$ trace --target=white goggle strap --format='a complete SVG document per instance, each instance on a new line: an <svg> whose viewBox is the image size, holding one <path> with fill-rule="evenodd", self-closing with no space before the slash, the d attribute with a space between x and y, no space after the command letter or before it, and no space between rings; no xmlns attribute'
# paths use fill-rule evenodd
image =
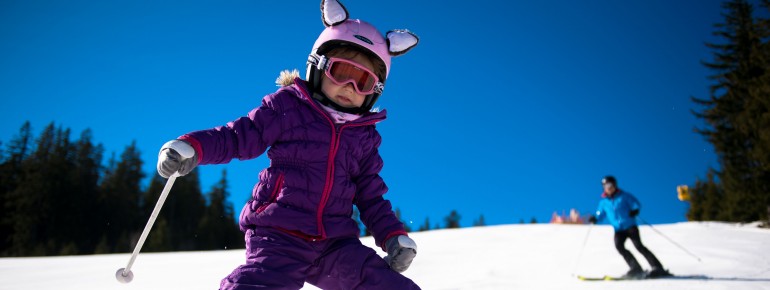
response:
<svg viewBox="0 0 770 290"><path fill-rule="evenodd" d="M323 55L312 54L311 57L315 59L314 63L316 67L319 71L324 72L328 67L328 58L327 58Z"/></svg>

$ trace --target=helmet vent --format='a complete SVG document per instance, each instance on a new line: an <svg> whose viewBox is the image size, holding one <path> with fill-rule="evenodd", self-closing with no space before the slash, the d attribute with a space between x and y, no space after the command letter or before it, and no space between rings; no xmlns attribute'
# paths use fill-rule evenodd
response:
<svg viewBox="0 0 770 290"><path fill-rule="evenodd" d="M371 45L373 45L373 42L369 39L363 36L357 34L353 36L358 39Z"/></svg>

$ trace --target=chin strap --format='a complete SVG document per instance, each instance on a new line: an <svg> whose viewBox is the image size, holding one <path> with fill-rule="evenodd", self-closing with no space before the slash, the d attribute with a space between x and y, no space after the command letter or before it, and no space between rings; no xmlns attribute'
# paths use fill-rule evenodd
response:
<svg viewBox="0 0 770 290"><path fill-rule="evenodd" d="M361 115L366 112L360 107L354 108L348 108L340 106L334 102L329 99L326 95L321 92L313 92L312 94L314 99L318 100L322 105L333 108L335 110L346 113Z"/></svg>

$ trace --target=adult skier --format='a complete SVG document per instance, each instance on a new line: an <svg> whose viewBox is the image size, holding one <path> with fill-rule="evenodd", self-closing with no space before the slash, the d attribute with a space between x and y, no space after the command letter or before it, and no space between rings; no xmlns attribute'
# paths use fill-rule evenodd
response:
<svg viewBox="0 0 770 290"><path fill-rule="evenodd" d="M617 185L617 179L613 176L607 176L602 179L603 192L595 215L589 218L589 222L594 224L605 219L612 225L615 231L614 238L614 243L617 250L631 269L621 277L624 279L638 279L671 276L669 272L663 268L662 264L651 251L644 246L641 240L636 218L640 211L641 207L640 203L632 194L620 189ZM636 248L645 258L653 269L648 274L644 271L632 253L625 248L626 239L630 239Z"/></svg>

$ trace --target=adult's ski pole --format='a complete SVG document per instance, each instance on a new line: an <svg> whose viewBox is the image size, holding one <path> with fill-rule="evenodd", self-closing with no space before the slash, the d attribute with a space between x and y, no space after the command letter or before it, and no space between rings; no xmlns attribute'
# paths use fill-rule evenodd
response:
<svg viewBox="0 0 770 290"><path fill-rule="evenodd" d="M643 219L641 217L637 216L637 220L638 219L655 231L656 233L665 238L670 242L691 256L695 258L700 262L702 262L701 258L692 253L682 246L674 241L670 238L659 231L651 224L647 222Z"/></svg>
<svg viewBox="0 0 770 290"><path fill-rule="evenodd" d="M579 252L578 258L576 262L572 272L572 276L574 277L580 262L582 258L583 253L589 237L592 229L594 225L593 223L590 223L589 227L586 234L582 245Z"/></svg>
<svg viewBox="0 0 770 290"><path fill-rule="evenodd" d="M141 249L168 195L170 190L179 174L177 171L168 178L168 179L165 185L153 211L144 229L129 261L126 267L118 269L115 275L117 280L121 283L127 283L131 282L134 276L131 270L131 268Z"/></svg>

